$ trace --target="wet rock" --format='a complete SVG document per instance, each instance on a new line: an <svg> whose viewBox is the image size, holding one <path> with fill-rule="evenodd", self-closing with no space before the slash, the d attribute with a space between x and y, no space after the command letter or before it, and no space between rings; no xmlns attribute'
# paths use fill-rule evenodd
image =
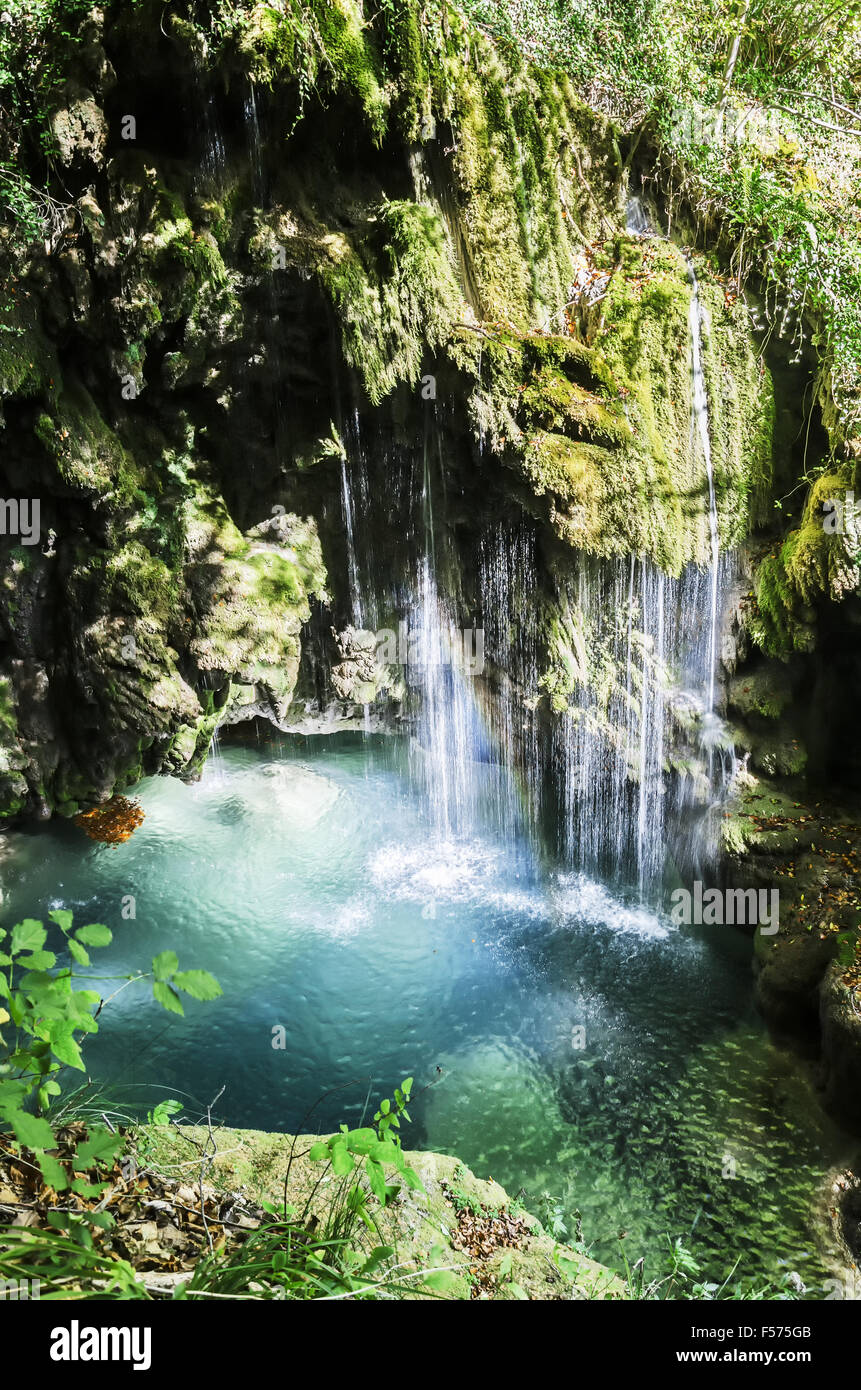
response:
<svg viewBox="0 0 861 1390"><path fill-rule="evenodd" d="M99 169L103 166L107 141L107 124L103 111L90 90L68 83L63 93L64 104L50 117L50 127L56 141L59 157L62 164L69 168L80 167L90 164Z"/></svg>
<svg viewBox="0 0 861 1390"><path fill-rule="evenodd" d="M843 969L835 962L829 968L822 982L820 997L820 1009L826 1102L831 1110L856 1132L861 1130L861 996L858 986L848 986L843 982Z"/></svg>

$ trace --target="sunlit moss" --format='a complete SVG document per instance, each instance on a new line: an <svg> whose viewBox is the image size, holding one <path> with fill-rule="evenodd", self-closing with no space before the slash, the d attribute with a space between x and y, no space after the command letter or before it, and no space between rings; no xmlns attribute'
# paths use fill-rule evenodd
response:
<svg viewBox="0 0 861 1390"><path fill-rule="evenodd" d="M450 335L452 323L465 308L448 252L444 231L435 212L420 204L391 201L380 206L362 239L351 248L345 242L321 269L322 280L338 313L347 361L360 370L370 399L376 404L401 381L414 385L420 377L427 352L441 347Z"/></svg>

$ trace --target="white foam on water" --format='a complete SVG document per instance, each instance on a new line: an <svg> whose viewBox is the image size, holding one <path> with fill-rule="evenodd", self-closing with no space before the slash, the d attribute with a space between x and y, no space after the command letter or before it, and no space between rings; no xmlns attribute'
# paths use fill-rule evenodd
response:
<svg viewBox="0 0 861 1390"><path fill-rule="evenodd" d="M440 901L450 903L473 903L499 912L525 915L530 918L547 918L548 904L536 890L514 886L505 882L509 869L503 849L478 840L458 841L451 839L437 839L418 846L390 843L373 854L368 865L368 871L378 889L391 899L403 901Z"/></svg>
<svg viewBox="0 0 861 1390"><path fill-rule="evenodd" d="M583 874L558 874L553 900L556 910L563 920L573 918L605 926L615 932L632 933L641 937L664 940L672 933L655 912L644 906L629 906L617 898L602 884Z"/></svg>

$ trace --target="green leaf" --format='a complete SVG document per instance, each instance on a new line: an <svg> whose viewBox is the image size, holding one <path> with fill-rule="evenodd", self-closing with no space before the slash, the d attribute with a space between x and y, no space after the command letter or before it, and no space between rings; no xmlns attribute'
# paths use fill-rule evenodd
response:
<svg viewBox="0 0 861 1390"><path fill-rule="evenodd" d="M106 1211L94 1211L88 1213L86 1218L90 1224L106 1230L114 1228L115 1223L115 1219L111 1213Z"/></svg>
<svg viewBox="0 0 861 1390"><path fill-rule="evenodd" d="M38 1088L38 1099L40 1107L44 1110L48 1108L52 1096L60 1094L61 1088L56 1082L49 1080Z"/></svg>
<svg viewBox="0 0 861 1390"><path fill-rule="evenodd" d="M444 1292L450 1289L454 1281L454 1276L452 1271L444 1270L436 1270L426 1274L422 1282L423 1286L434 1291Z"/></svg>
<svg viewBox="0 0 861 1390"><path fill-rule="evenodd" d="M91 1014L101 1002L101 997L98 992L91 990L77 990L71 995L76 1013L79 1017L84 1011Z"/></svg>
<svg viewBox="0 0 861 1390"><path fill-rule="evenodd" d="M353 1152L364 1156L370 1152L373 1146L379 1142L376 1132L370 1128L362 1128L349 1131L345 1137L349 1149Z"/></svg>
<svg viewBox="0 0 861 1390"><path fill-rule="evenodd" d="M331 1156L333 1172L337 1176L344 1176L352 1172L355 1166L355 1162L352 1156L342 1144L335 1144L332 1148Z"/></svg>
<svg viewBox="0 0 861 1390"><path fill-rule="evenodd" d="M408 1166L404 1166L401 1170L401 1176L408 1187L417 1192L425 1194L425 1189L420 1179L413 1169Z"/></svg>
<svg viewBox="0 0 861 1390"><path fill-rule="evenodd" d="M86 946L101 947L109 945L113 939L111 930L104 925L96 924L90 924L82 927L75 932L76 940Z"/></svg>
<svg viewBox="0 0 861 1390"><path fill-rule="evenodd" d="M223 994L218 981L206 970L190 970L175 973L173 977L173 984L197 1000L211 1000Z"/></svg>
<svg viewBox="0 0 861 1390"><path fill-rule="evenodd" d="M19 1080L5 1080L0 1087L0 1115L10 1123L12 1114L21 1108L30 1092L31 1086L27 1081Z"/></svg>
<svg viewBox="0 0 861 1390"><path fill-rule="evenodd" d="M13 927L10 951L13 956L22 951L38 951L43 947L48 933L40 921L32 919L26 919Z"/></svg>
<svg viewBox="0 0 861 1390"><path fill-rule="evenodd" d="M79 964L83 966L90 966L90 959L88 953L80 943L72 937L67 937L67 945L73 959Z"/></svg>
<svg viewBox="0 0 861 1390"><path fill-rule="evenodd" d="M20 956L16 964L20 967L30 970L42 971L47 970L56 965L56 955L49 951L42 950Z"/></svg>
<svg viewBox="0 0 861 1390"><path fill-rule="evenodd" d="M391 1246L377 1246L362 1266L360 1272L363 1276L367 1277L372 1273L386 1260L392 1257L395 1253L395 1248Z"/></svg>
<svg viewBox="0 0 861 1390"><path fill-rule="evenodd" d="M169 1098L159 1103L147 1118L147 1122L160 1127L170 1127L170 1117L183 1110L183 1103L175 1098Z"/></svg>
<svg viewBox="0 0 861 1390"><path fill-rule="evenodd" d="M36 1155L44 1181L57 1192L66 1190L69 1185L69 1178L61 1163L52 1155L40 1152Z"/></svg>
<svg viewBox="0 0 861 1390"><path fill-rule="evenodd" d="M48 915L61 929L65 934L71 929L73 919L73 915L72 911L65 909L53 909L49 911Z"/></svg>
<svg viewBox="0 0 861 1390"><path fill-rule="evenodd" d="M309 1151L309 1160L316 1162L328 1159L330 1150L328 1142L324 1141L319 1141L313 1145Z"/></svg>
<svg viewBox="0 0 861 1390"><path fill-rule="evenodd" d="M85 1070L80 1049L70 1030L52 1031L50 1041L51 1049L57 1059L65 1064L81 1071Z"/></svg>
<svg viewBox="0 0 861 1390"><path fill-rule="evenodd" d="M381 1204L385 1204L386 1196L386 1187L383 1169L381 1165L369 1156L366 1160L365 1166L371 1189Z"/></svg>
<svg viewBox="0 0 861 1390"><path fill-rule="evenodd" d="M51 1125L44 1119L20 1110L15 1110L7 1117L19 1142L31 1149L51 1149L57 1146Z"/></svg>
<svg viewBox="0 0 861 1390"><path fill-rule="evenodd" d="M19 983L23 991L29 994L36 992L41 996L42 991L53 992L51 988L58 983L52 975L45 971L35 970L26 973L20 977ZM52 1006L40 997L39 1001L40 1011L50 1014ZM54 1016L60 1011L54 1005Z"/></svg>
<svg viewBox="0 0 861 1390"><path fill-rule="evenodd" d="M90 1183L85 1178L75 1177L70 1184L72 1191L86 1198L94 1198L100 1195L105 1191L107 1183ZM87 1213L86 1219L90 1219L91 1214Z"/></svg>
<svg viewBox="0 0 861 1390"><path fill-rule="evenodd" d="M376 1161L401 1168L403 1167L402 1151L391 1139L377 1139L375 1144L369 1149L369 1155Z"/></svg>
<svg viewBox="0 0 861 1390"><path fill-rule="evenodd" d="M96 1161L111 1162L123 1144L122 1136L112 1133L106 1129L90 1129L87 1140L78 1145L73 1161L75 1170L90 1169Z"/></svg>
<svg viewBox="0 0 861 1390"><path fill-rule="evenodd" d="M175 952L168 950L159 954L152 959L152 970L157 981L165 981L176 972L178 965L178 958Z"/></svg>
<svg viewBox="0 0 861 1390"><path fill-rule="evenodd" d="M170 985L159 980L155 980L153 984L153 996L166 1010L184 1016L184 1009L181 1001L177 993Z"/></svg>

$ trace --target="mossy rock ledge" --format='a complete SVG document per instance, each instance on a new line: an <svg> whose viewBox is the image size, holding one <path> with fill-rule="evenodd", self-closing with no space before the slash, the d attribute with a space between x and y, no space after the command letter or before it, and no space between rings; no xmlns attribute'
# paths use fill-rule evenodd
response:
<svg viewBox="0 0 861 1390"><path fill-rule="evenodd" d="M479 1178L454 1156L422 1151L405 1151L405 1159L421 1179L426 1194L405 1190L392 1206L373 1212L383 1238L394 1247L401 1272L446 1268L452 1270L452 1283L442 1296L449 1300L475 1298L473 1269L480 1263L482 1287L492 1283L493 1293L481 1293L479 1298L549 1300L625 1299L625 1285L613 1271L547 1236L537 1218L523 1211L495 1180ZM240 1192L248 1201L281 1204L284 1198L284 1178L293 1151L287 1202L300 1211L310 1196L309 1214L323 1224L336 1182L329 1173L320 1180L324 1165L308 1161L307 1151L321 1136L272 1133L249 1129L215 1128L217 1151L205 1179L220 1191ZM481 1205L489 1214L514 1210L529 1230L516 1247L501 1245L480 1261L451 1243L458 1226L457 1210L445 1190L455 1189L461 1202ZM171 1129L151 1126L143 1130L147 1166L174 1178L198 1172L200 1148L208 1136L204 1127L176 1126ZM364 1236L369 1249L380 1241L368 1233Z"/></svg>

